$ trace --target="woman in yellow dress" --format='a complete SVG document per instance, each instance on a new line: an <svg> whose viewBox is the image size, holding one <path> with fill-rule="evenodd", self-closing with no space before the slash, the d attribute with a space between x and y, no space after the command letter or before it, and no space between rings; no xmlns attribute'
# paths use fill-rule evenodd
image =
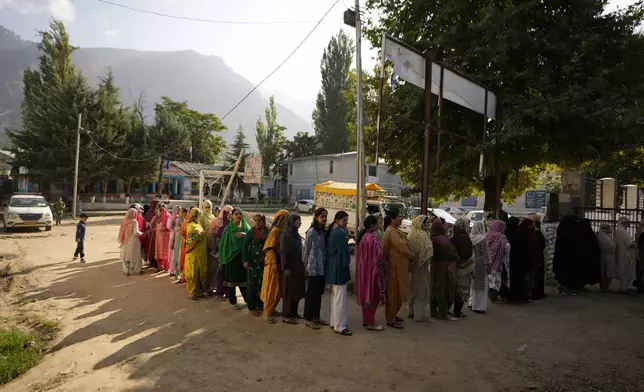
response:
<svg viewBox="0 0 644 392"><path fill-rule="evenodd" d="M207 232L201 225L202 214L201 210L197 208L193 208L190 212L188 219L186 240L185 245L185 271L186 286L188 293L190 299L195 300L205 297L207 288L204 284L207 280Z"/></svg>
<svg viewBox="0 0 644 392"><path fill-rule="evenodd" d="M267 238L264 244L263 251L265 255L264 262L264 270L261 291L261 299L264 305L262 320L270 324L274 324L273 314L279 301L280 289L279 275L280 265L278 256L279 252L279 248L280 236L287 222L290 213L286 210L279 210L274 217L272 225Z"/></svg>

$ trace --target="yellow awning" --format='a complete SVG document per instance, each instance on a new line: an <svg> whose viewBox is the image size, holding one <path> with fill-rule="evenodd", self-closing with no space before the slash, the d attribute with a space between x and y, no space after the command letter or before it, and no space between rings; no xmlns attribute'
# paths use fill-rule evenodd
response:
<svg viewBox="0 0 644 392"><path fill-rule="evenodd" d="M339 195L344 195L353 196L357 194L357 183L347 183L328 181L323 183L317 184L314 187L315 192L329 193ZM371 183L367 183L365 187L366 191L380 192L384 192L384 189L380 187L376 184Z"/></svg>

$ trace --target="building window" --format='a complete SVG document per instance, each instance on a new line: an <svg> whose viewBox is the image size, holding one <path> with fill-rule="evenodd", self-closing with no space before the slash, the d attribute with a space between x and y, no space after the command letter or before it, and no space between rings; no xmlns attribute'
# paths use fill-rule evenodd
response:
<svg viewBox="0 0 644 392"><path fill-rule="evenodd" d="M377 177L377 166L368 165L368 176L373 177Z"/></svg>
<svg viewBox="0 0 644 392"><path fill-rule="evenodd" d="M291 164L289 164L289 175L291 175L292 177L293 173L293 165Z"/></svg>
<svg viewBox="0 0 644 392"><path fill-rule="evenodd" d="M330 174L333 174L334 172L334 168L333 163L335 162L331 161L330 162Z"/></svg>
<svg viewBox="0 0 644 392"><path fill-rule="evenodd" d="M293 187L291 183L290 185L288 185L289 192L289 196L292 196L292 187Z"/></svg>

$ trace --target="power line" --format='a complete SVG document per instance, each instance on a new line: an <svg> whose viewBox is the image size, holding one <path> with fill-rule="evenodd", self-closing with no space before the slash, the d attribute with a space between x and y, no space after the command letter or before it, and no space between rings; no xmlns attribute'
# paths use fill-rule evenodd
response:
<svg viewBox="0 0 644 392"><path fill-rule="evenodd" d="M256 90L268 79L284 65L297 51L303 45L322 22L331 11L341 0L336 0L316 24L304 38L286 58L285 60L281 62L278 66L261 81L251 89L249 93L244 96L238 103L221 118L221 122L222 121L239 106Z"/></svg>
<svg viewBox="0 0 644 392"><path fill-rule="evenodd" d="M136 12L174 19L216 24L234 24L239 25L262 24L266 25L275 24L298 24L313 23L313 21L241 21L221 20L217 20L202 18L187 17L162 13L154 11L135 8L127 5L105 0L95 0L97 1L106 4L130 10Z"/></svg>
<svg viewBox="0 0 644 392"><path fill-rule="evenodd" d="M110 151L105 148L101 146L92 138L91 133L92 132L86 131L86 134L90 139L95 146L113 158L119 160L128 161L139 162L143 162L155 159L158 160L159 158L158 156L154 156L143 159L137 159L117 156Z"/></svg>

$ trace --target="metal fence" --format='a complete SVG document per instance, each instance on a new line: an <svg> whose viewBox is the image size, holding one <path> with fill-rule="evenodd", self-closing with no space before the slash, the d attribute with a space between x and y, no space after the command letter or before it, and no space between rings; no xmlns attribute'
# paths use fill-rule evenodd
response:
<svg viewBox="0 0 644 392"><path fill-rule="evenodd" d="M644 217L644 209L609 208L593 207L574 207L574 215L579 219L588 219L595 231L599 230L601 224L606 223L610 224L614 231L617 222L620 217L627 217L631 223L629 230L630 234L634 236L640 223Z"/></svg>

